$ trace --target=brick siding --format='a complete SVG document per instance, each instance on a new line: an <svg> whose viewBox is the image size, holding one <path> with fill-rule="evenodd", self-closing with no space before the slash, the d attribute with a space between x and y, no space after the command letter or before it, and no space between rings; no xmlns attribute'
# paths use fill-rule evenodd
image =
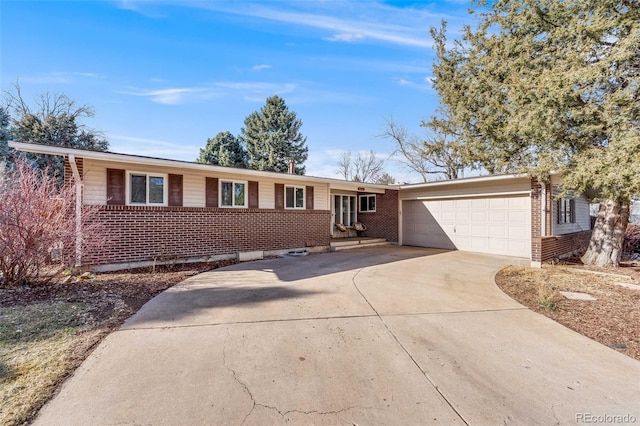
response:
<svg viewBox="0 0 640 426"><path fill-rule="evenodd" d="M94 253L84 253L83 260L84 265L95 265L196 258L235 254L239 252L283 250L308 246L329 246L331 215L330 211L310 210L287 211L283 210L166 207L133 206L101 206L97 217L106 227L110 241Z"/></svg>
<svg viewBox="0 0 640 426"><path fill-rule="evenodd" d="M73 183L73 173L69 159L66 156L64 159L64 183ZM76 164L81 178L83 178L83 158L76 157Z"/></svg>
<svg viewBox="0 0 640 426"><path fill-rule="evenodd" d="M398 190L387 189L384 194L377 194L376 199L376 212L369 213L363 212L358 212L358 220L366 225L367 229L363 235L369 237L384 238L390 242L398 242L398 225L399 221L398 210ZM365 193L360 193L357 195L362 195Z"/></svg>
<svg viewBox="0 0 640 426"><path fill-rule="evenodd" d="M577 251L580 252L584 251L588 246L592 232L593 231L584 231L580 232L555 236L538 237L541 252L540 261L545 262L570 254Z"/></svg>
<svg viewBox="0 0 640 426"><path fill-rule="evenodd" d="M542 253L541 232L542 226L541 219L542 197L542 191L541 186L537 181L532 179L531 184L531 258L532 262L542 262Z"/></svg>
<svg viewBox="0 0 640 426"><path fill-rule="evenodd" d="M591 235L591 231L587 231L555 236L549 235L551 228L551 186L546 183L546 188L547 202L544 217L546 222L545 226L547 235L542 236L542 226L541 222L542 214L542 194L541 185L535 180L531 180L531 231L532 235L531 252L531 261L540 263L549 261L578 251L582 251L587 248Z"/></svg>

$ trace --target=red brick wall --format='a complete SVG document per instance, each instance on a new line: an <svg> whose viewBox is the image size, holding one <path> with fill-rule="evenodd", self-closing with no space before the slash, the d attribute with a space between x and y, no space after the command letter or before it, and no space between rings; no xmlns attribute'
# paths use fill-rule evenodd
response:
<svg viewBox="0 0 640 426"><path fill-rule="evenodd" d="M531 258L532 262L542 262L541 255L542 255L541 232L542 226L541 222L542 194L541 186L537 181L532 179L531 184Z"/></svg>
<svg viewBox="0 0 640 426"><path fill-rule="evenodd" d="M577 250L583 251L587 248L592 232L593 231L585 231L576 233L554 236L538 237L541 252L540 261L543 262L553 260L553 259L573 252Z"/></svg>
<svg viewBox="0 0 640 426"><path fill-rule="evenodd" d="M262 250L281 250L308 246L329 246L330 211L310 210L285 211L280 210L166 207L128 206L101 206L98 216L108 231L111 241L95 253L84 253L83 263L89 265L123 263L157 260L165 260L233 254L240 252Z"/></svg>
<svg viewBox="0 0 640 426"><path fill-rule="evenodd" d="M531 180L531 230L532 236L531 259L535 262L546 262L578 250L584 250L587 248L592 231L587 231L555 236L548 235L551 229L551 186L546 183L547 197L547 202L544 217L546 224L546 236L542 236L542 195L541 186L537 181Z"/></svg>
<svg viewBox="0 0 640 426"><path fill-rule="evenodd" d="M398 201L398 190L387 189L384 194L377 194L376 199L376 212L372 213L358 212L358 221L364 223L368 229L364 232L364 236L370 237L383 238L390 242L398 242L398 212L399 208Z"/></svg>
<svg viewBox="0 0 640 426"><path fill-rule="evenodd" d="M73 173L69 159L66 156L64 159L64 182L69 184L73 182ZM83 176L83 158L76 157L76 163L81 179Z"/></svg>

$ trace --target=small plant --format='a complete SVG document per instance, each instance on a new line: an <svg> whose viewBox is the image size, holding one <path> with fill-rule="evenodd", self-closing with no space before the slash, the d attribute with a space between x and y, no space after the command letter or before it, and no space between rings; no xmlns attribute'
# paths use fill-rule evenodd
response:
<svg viewBox="0 0 640 426"><path fill-rule="evenodd" d="M553 311L557 310L557 298L558 292L556 288L551 285L547 283L541 283L538 287L538 304L542 307L548 310Z"/></svg>

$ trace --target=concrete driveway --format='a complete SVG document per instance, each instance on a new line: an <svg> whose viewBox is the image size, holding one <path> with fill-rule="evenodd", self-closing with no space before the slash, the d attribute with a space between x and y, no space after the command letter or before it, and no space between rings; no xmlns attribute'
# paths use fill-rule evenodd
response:
<svg viewBox="0 0 640 426"><path fill-rule="evenodd" d="M390 246L300 257L249 262L195 276L153 299L118 331L107 337L64 386L58 396L44 408L35 423L44 425L133 424L173 425L264 424L472 424L563 424L626 419L640 423L640 363L595 342L526 309L502 293L494 284L493 275L505 264L524 262L520 259L468 253Z"/></svg>

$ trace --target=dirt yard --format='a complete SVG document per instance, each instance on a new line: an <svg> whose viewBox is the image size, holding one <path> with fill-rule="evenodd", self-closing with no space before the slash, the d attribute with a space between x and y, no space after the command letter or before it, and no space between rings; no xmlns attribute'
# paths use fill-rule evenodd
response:
<svg viewBox="0 0 640 426"><path fill-rule="evenodd" d="M628 284L640 286L640 263L627 263L614 271L586 267L577 263L567 262L559 265L544 265L542 269L515 267L508 267L496 275L496 283L504 292L523 305L560 323L584 335L640 361L640 289L631 289L619 284ZM571 300L562 295L560 291L588 294L597 300Z"/></svg>

